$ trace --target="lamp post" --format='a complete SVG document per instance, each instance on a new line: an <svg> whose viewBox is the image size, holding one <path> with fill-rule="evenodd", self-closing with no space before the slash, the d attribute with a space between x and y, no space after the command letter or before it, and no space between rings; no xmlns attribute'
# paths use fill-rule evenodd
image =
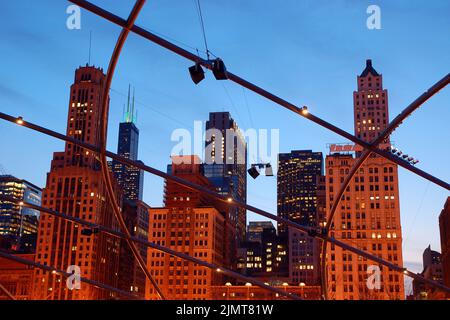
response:
<svg viewBox="0 0 450 320"><path fill-rule="evenodd" d="M233 285L229 282L228 282L225 284L226 288L226 300L230 300L229 297L230 291L229 293L230 289L230 287Z"/></svg>
<svg viewBox="0 0 450 320"><path fill-rule="evenodd" d="M250 300L250 288L252 285L252 284L248 282L244 285L247 287L247 300Z"/></svg>
<svg viewBox="0 0 450 320"><path fill-rule="evenodd" d="M300 293L300 297L302 297L303 299L304 295L304 287L307 285L303 282L302 281L299 285L301 289Z"/></svg>

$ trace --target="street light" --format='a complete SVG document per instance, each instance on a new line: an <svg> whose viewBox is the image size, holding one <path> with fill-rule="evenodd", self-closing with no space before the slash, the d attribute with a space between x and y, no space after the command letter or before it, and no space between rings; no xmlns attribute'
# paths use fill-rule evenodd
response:
<svg viewBox="0 0 450 320"><path fill-rule="evenodd" d="M250 300L250 288L252 285L252 284L248 282L244 285L247 287L247 300Z"/></svg>
<svg viewBox="0 0 450 320"><path fill-rule="evenodd" d="M229 299L229 295L230 287L233 285L229 282L225 283L225 285L227 290L226 291L226 297L228 301Z"/></svg>
<svg viewBox="0 0 450 320"><path fill-rule="evenodd" d="M306 116L307 115L309 114L309 111L307 106L303 106L301 110L301 113Z"/></svg>
<svg viewBox="0 0 450 320"><path fill-rule="evenodd" d="M24 122L22 117L20 116L16 119L16 123L20 125L22 125Z"/></svg>

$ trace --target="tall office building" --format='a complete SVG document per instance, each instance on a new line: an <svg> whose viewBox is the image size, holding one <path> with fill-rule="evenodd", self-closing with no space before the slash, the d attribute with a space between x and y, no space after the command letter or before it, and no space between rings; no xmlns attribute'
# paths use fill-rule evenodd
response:
<svg viewBox="0 0 450 320"><path fill-rule="evenodd" d="M121 190L123 197L122 213L128 229L131 234L144 240L148 240L148 211L150 207L142 201L144 176L144 171L138 168L124 164L115 160L111 160L108 164ZM119 268L118 278L119 278L118 288L143 297L145 294L145 285L146 277L127 242L125 239L120 239L120 245ZM139 162L138 159L139 135L139 131L136 126L135 97L131 95L131 89L129 86L127 103L124 109L123 122L119 123L118 143L117 154L125 158ZM147 248L141 244L136 244L143 259L146 260L147 254Z"/></svg>
<svg viewBox="0 0 450 320"><path fill-rule="evenodd" d="M124 115L124 122L120 123L119 128L117 153L121 156L136 161L138 158L139 131L135 124L136 119L135 115L134 94L132 100L130 97L130 90L129 88L127 106ZM124 200L142 200L144 174L143 170L123 164L115 160L110 163L111 168L118 183L122 190Z"/></svg>
<svg viewBox="0 0 450 320"><path fill-rule="evenodd" d="M309 227L318 227L320 214L319 209L324 207L323 201L319 204L319 200L324 198L319 197L321 178L323 174L323 157L321 152L313 152L310 150L297 150L289 153L285 153L279 154L279 160L277 178L277 214L281 217ZM278 231L280 235L285 237L288 242L289 254L289 262L290 276L292 283L303 283L311 285L320 283L320 270L319 266L320 256L320 242L313 238L292 228L287 228L283 223L278 223Z"/></svg>
<svg viewBox="0 0 450 320"><path fill-rule="evenodd" d="M150 208L149 213L149 241L154 242L207 262L223 266L226 247L224 239L226 225L224 216L214 207L214 203L202 193L179 185L171 181L167 181L165 191L165 208ZM223 280L223 273L206 268L155 250L148 249L148 268L154 271L155 279L164 293L167 299L194 299L199 300L212 299L212 286L221 284ZM181 157L173 157L174 161L170 168L171 174L181 178L212 189L214 188L203 174L200 158L196 156L183 156ZM146 290L146 299L157 299L156 291L149 281L147 281Z"/></svg>
<svg viewBox="0 0 450 320"><path fill-rule="evenodd" d="M121 238L120 245L118 281L118 288L125 291L128 291L133 294L141 297L145 296L146 275L145 274L140 267L129 246L125 240ZM130 232L131 236L135 237L148 242L149 218L149 212L150 208L145 202L138 200L134 201L124 200L122 207L122 214L127 228ZM146 261L147 259L147 247L136 242L136 245L142 258Z"/></svg>
<svg viewBox="0 0 450 320"><path fill-rule="evenodd" d="M273 223L270 221L250 221L247 227L247 241L252 242L256 242L261 243L262 241L262 235L264 230L267 229L274 229Z"/></svg>
<svg viewBox="0 0 450 320"><path fill-rule="evenodd" d="M115 218L112 209L107 201L106 188L103 182L100 164L95 154L71 143L66 143L64 152L54 153L43 194L42 206L56 211L111 228L116 228ZM119 240L103 233L95 233L91 235L84 235L80 226L42 212L39 226L36 256L36 262L54 267L65 271L70 266L80 267L81 276L109 285L117 287ZM94 145L98 145L100 136L99 124L101 115L101 106L103 99L110 99L103 96L105 77L102 69L87 66L76 69L74 83L70 89L70 98L67 125L67 136ZM70 300L75 299L107 299L115 297L114 293L83 283L80 290L68 288L65 278L39 269L35 271L34 299Z"/></svg>
<svg viewBox="0 0 450 320"><path fill-rule="evenodd" d="M246 142L236 122L234 121L229 112L213 112L209 114L209 119L206 124L205 159L204 171L205 175L212 183L216 188L217 192L226 196L230 196L237 200L245 203L247 195L246 191L247 179L246 173L247 167L247 147ZM236 232L235 247L245 240L246 224L246 210L242 208L234 207L229 209L228 219L230 223L235 225Z"/></svg>
<svg viewBox="0 0 450 320"><path fill-rule="evenodd" d="M3 239L4 246L0 246L4 249L26 253L30 253L35 251L39 219L39 211L22 206L18 203L0 200L0 235ZM29 203L40 206L41 205L42 189L25 180L14 177L10 175L0 175L0 195L9 197L17 201Z"/></svg>
<svg viewBox="0 0 450 320"><path fill-rule="evenodd" d="M446 201L439 217L440 233L441 244L442 260L443 270L444 284L448 287L450 287L450 197L447 197Z"/></svg>
<svg viewBox="0 0 450 320"><path fill-rule="evenodd" d="M288 261L287 246L285 238L278 236L275 228L272 222L268 221L266 222L250 222L248 229L248 241L242 245L240 249L245 248L245 252L241 252L244 256L239 257L246 263L238 270L247 276L256 277L265 282L288 278Z"/></svg>
<svg viewBox="0 0 450 320"><path fill-rule="evenodd" d="M400 266L403 266L402 251L402 233L401 229L397 164L377 155L371 155L355 175L342 197L331 226L331 236L342 241ZM404 290L403 275L330 244L327 254L327 269L330 298L355 300L362 299L404 299ZM358 78L358 90L354 92L355 133L359 138L369 142L376 138L388 125L388 101L387 90L383 89L382 76L373 68L371 60L368 60L365 69ZM330 153L326 158L326 175L327 209L331 208L337 192L360 154L360 149L350 146L339 146L331 145ZM367 279L376 268L380 267L381 277L380 286L367 287ZM380 148L390 148L389 139L386 139ZM376 266L368 270L371 265Z"/></svg>

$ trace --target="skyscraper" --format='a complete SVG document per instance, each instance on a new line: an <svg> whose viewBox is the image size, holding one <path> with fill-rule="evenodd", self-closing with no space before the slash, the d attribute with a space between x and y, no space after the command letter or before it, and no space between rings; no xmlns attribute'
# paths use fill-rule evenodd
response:
<svg viewBox="0 0 450 320"><path fill-rule="evenodd" d="M298 150L288 153L279 154L279 160L277 178L277 214L281 217L309 227L317 227L319 224L319 210L320 206L319 201L320 180L323 173L323 157L321 152L313 152L310 150ZM288 244L289 252L289 262L290 276L292 283L305 283L310 285L319 283L319 271L320 245L319 241L293 229L287 227L281 223L278 223L278 231L280 236L284 236Z"/></svg>
<svg viewBox="0 0 450 320"><path fill-rule="evenodd" d="M118 276L118 288L138 296L144 297L145 293L146 276L140 267L138 262L126 241L127 240L121 239L120 242L119 267ZM128 230L130 231L131 236L139 238L145 241L148 241L149 224L149 212L150 208L145 202L138 200L133 201L124 199L122 207L122 214ZM137 243L137 247L142 258L146 261L147 259L147 247L141 244Z"/></svg>
<svg viewBox="0 0 450 320"><path fill-rule="evenodd" d="M336 212L331 229L331 236L400 266L403 266L402 251L402 233L401 229L397 164L377 155L371 155L360 168L345 191ZM366 259L350 253L334 245L329 245L327 255L327 267L329 295L333 299L404 299L404 290L403 275ZM354 91L355 134L362 139L369 142L376 138L387 126L389 120L387 90L383 89L382 76L373 68L371 60L367 60L366 67L358 79L358 91ZM326 180L327 207L329 210L341 185L359 156L360 151L352 146L348 148L336 148L332 145L329 154L326 158ZM381 282L373 286L367 286L367 278L377 271L381 272ZM390 148L389 139L386 139L380 148ZM339 149L348 151L334 152Z"/></svg>
<svg viewBox="0 0 450 320"><path fill-rule="evenodd" d="M265 222L250 222L248 229L248 241L241 247L245 247L246 251L242 253L246 256L240 258L245 260L245 266L240 271L248 276L256 277L264 281L269 281L283 279L287 279L288 275L288 264L287 245L284 237L278 236L275 228L272 222L269 221Z"/></svg>
<svg viewBox="0 0 450 320"><path fill-rule="evenodd" d="M274 229L273 223L270 221L250 221L247 227L247 241L253 242L257 242L261 243L262 241L262 236L264 229Z"/></svg>
<svg viewBox="0 0 450 320"><path fill-rule="evenodd" d="M247 178L246 174L247 166L247 147L246 142L237 124L231 116L229 112L213 112L209 114L209 119L206 124L205 160L204 171L205 175L216 188L217 192L223 195L232 197L237 200L245 203L247 195L246 192ZM236 246L245 240L246 224L246 210L239 207L230 207L227 219L235 225L236 233Z"/></svg>
<svg viewBox="0 0 450 320"><path fill-rule="evenodd" d="M144 176L144 171L138 168L124 164L115 160L111 160L108 164L115 178L123 196L122 213L128 229L131 234L144 240L148 240L148 211L150 208L146 203L142 201ZM119 268L118 279L119 277L118 288L129 292L142 297L145 295L145 285L146 277L138 263L125 239L120 239L120 245ZM139 131L135 124L136 120L135 101L134 92L131 98L131 89L129 86L126 108L124 108L124 115L123 122L119 123L118 144L117 153L121 156L138 162ZM136 244L143 259L146 260L147 254L147 248L141 244Z"/></svg>
<svg viewBox="0 0 450 320"><path fill-rule="evenodd" d="M0 200L0 236L4 238L5 243L10 243L2 249L11 249L14 251L18 251L30 253L35 251L39 219L39 211L29 208L20 206L20 204L7 201ZM41 205L42 189L25 180L14 177L10 175L0 175L0 195L9 197L15 200L29 203L40 206Z"/></svg>
<svg viewBox="0 0 450 320"><path fill-rule="evenodd" d="M106 197L106 188L103 182L100 164L95 154L71 143L66 143L64 152L54 153L43 194L42 206L56 211L111 228L116 228L114 215ZM80 268L81 276L106 284L117 287L119 243L118 239L103 233L95 233L91 235L84 235L80 226L42 212L39 226L36 256L36 262L54 267L65 271L71 266ZM99 126L102 101L109 98L103 96L105 77L102 69L87 66L76 69L74 83L70 89L70 98L67 125L67 136L94 145L98 145L100 136ZM35 272L33 299L105 299L115 297L114 293L85 284L81 284L81 289L70 289L66 284L66 280L59 275L38 269Z"/></svg>
<svg viewBox="0 0 450 320"><path fill-rule="evenodd" d="M138 158L139 131L135 124L136 119L135 115L134 96L130 102L130 90L129 88L127 107L124 116L124 122L120 123L119 127L118 144L117 154L121 156L136 161ZM115 160L113 160L111 164L111 168L118 183L122 190L124 199L127 200L142 200L144 174L143 170L123 164Z"/></svg>
<svg viewBox="0 0 450 320"><path fill-rule="evenodd" d="M165 208L151 208L149 219L149 241L161 244L174 250L188 254L198 259L223 266L226 247L224 239L226 225L224 216L214 207L214 203L202 193L179 185L171 181L167 181L165 191ZM212 286L221 284L223 277L222 273L189 262L155 250L149 249L148 254L148 268L154 271L155 279L168 299L194 299L199 300L212 299ZM170 168L170 174L204 186L213 188L208 179L204 177L200 158L196 156L184 156L180 157L173 157L174 161ZM154 287L147 280L146 293L146 298L155 299L156 295Z"/></svg>

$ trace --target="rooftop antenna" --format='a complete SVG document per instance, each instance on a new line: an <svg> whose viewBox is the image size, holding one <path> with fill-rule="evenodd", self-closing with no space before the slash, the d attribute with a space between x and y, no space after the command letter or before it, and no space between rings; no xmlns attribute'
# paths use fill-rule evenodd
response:
<svg viewBox="0 0 450 320"><path fill-rule="evenodd" d="M91 57L92 41L92 30L90 30L89 48L89 54L88 63L90 66L91 61Z"/></svg>
<svg viewBox="0 0 450 320"><path fill-rule="evenodd" d="M129 84L127 100L127 107L124 121L126 122L130 122L130 99L131 89L131 85Z"/></svg>
<svg viewBox="0 0 450 320"><path fill-rule="evenodd" d="M132 103L132 107L131 122L135 123L135 96L135 87L133 87L133 94Z"/></svg>

